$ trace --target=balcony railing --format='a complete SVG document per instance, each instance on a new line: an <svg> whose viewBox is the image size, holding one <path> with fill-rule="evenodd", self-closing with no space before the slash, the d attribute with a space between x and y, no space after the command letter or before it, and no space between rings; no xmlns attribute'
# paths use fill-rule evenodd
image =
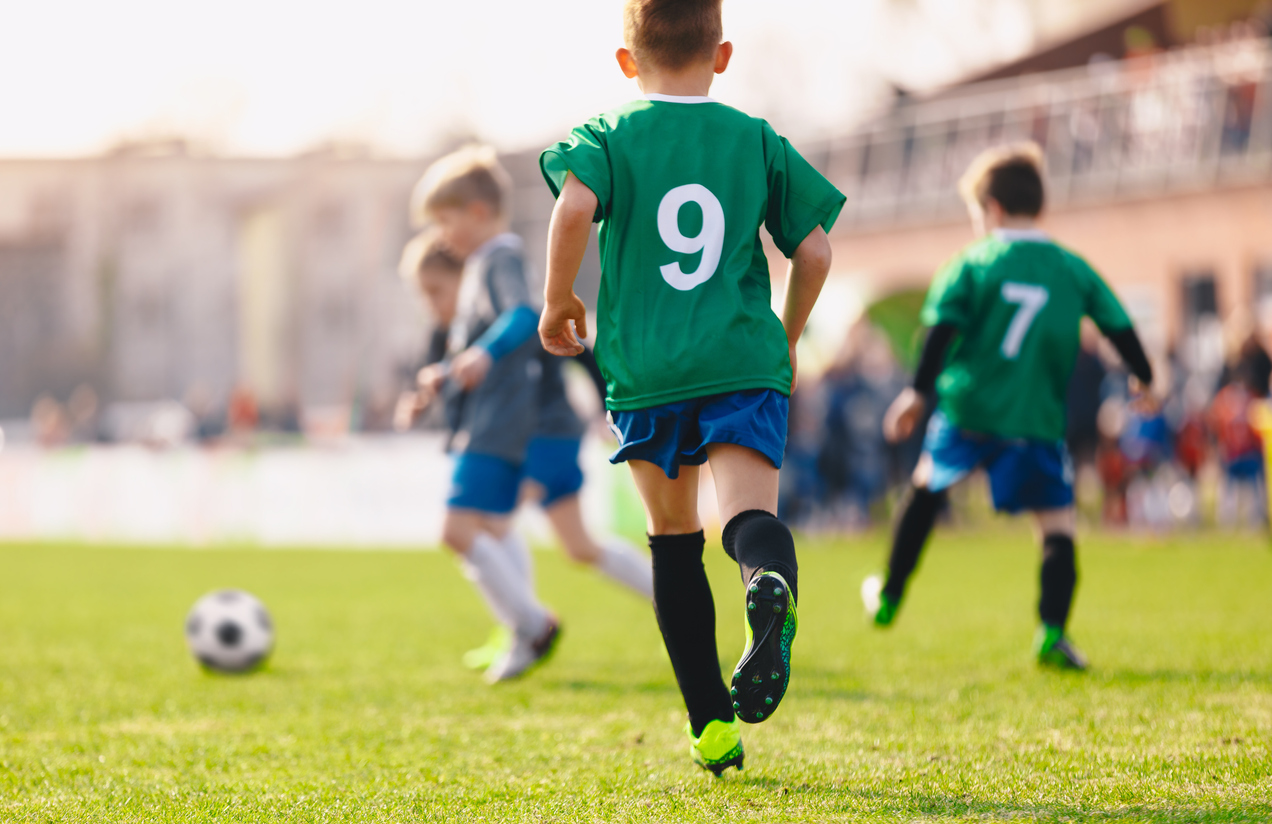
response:
<svg viewBox="0 0 1272 824"><path fill-rule="evenodd" d="M1265 179L1272 175L1272 40L1252 39L1213 46L1189 48L1136 59L971 86L933 99L903 104L861 130L823 145L819 165L849 198L838 226L849 232L950 219L962 209L956 192L957 181L976 154L988 147L1010 141L1033 140L1043 147L1048 163L1049 198L1052 205L1136 197Z"/></svg>

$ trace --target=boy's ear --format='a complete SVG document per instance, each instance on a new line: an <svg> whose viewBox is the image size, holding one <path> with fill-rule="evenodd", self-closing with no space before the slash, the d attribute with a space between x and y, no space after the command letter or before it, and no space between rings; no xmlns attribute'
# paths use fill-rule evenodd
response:
<svg viewBox="0 0 1272 824"><path fill-rule="evenodd" d="M636 78L639 74L638 67L633 53L626 48L619 48L616 53L616 59L624 75L629 79Z"/></svg>
<svg viewBox="0 0 1272 824"><path fill-rule="evenodd" d="M719 74L723 73L727 68L733 52L733 44L729 41L725 41L718 46L715 58L714 67L714 73Z"/></svg>

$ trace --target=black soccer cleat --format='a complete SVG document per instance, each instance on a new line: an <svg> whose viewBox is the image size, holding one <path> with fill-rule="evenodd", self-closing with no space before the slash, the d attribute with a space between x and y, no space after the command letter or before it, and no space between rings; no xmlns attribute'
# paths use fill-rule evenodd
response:
<svg viewBox="0 0 1272 824"><path fill-rule="evenodd" d="M733 706L738 718L746 723L757 723L771 716L781 702L789 683L791 648L798 626L796 605L784 578L776 572L762 571L753 577L748 587L746 602L747 647L734 670L730 692L733 698Z"/></svg>

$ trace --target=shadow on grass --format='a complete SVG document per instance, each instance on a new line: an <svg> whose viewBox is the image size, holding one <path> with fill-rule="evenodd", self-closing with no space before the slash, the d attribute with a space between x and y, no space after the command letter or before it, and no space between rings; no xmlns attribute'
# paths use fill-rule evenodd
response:
<svg viewBox="0 0 1272 824"><path fill-rule="evenodd" d="M916 815L944 818L974 818L978 820L1011 820L1083 822L1143 822L1147 824L1170 824L1220 822L1227 824L1265 823L1272 820L1272 804L1262 803L1239 807L1164 806L1156 807L1132 804L1124 807L1103 809L1060 804L1013 804L969 797L899 791L892 794L875 790L856 790L835 784L797 783L764 776L748 776L744 774L728 782L766 791L795 800L805 795L810 801L826 795L853 796L869 809L871 816L908 819Z"/></svg>

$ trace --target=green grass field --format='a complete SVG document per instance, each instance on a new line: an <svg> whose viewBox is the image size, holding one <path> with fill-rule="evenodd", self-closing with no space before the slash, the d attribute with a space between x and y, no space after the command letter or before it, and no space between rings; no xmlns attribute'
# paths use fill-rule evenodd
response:
<svg viewBox="0 0 1272 824"><path fill-rule="evenodd" d="M864 624L856 592L862 577L882 561L883 536L832 543L802 542L801 627L790 694L771 722L744 729L748 768L717 781L690 764L681 730L684 715L649 607L545 551L538 554L541 590L565 621L562 647L548 666L519 683L489 689L456 659L490 627L479 603L451 561L441 553L138 550L70 547L0 547L0 821L828 821L833 820L1272 821L1272 552L1262 538L1195 535L1166 540L1091 536L1080 545L1083 578L1072 633L1094 664L1085 676L1039 672L1029 661L1037 554L1026 528L1000 526L940 535L929 552L894 630L877 633ZM267 670L247 677L207 676L187 657L180 628L194 598L222 585L249 588L271 606L278 629L278 649ZM710 554L726 668L741 648L740 581L718 546Z"/></svg>

